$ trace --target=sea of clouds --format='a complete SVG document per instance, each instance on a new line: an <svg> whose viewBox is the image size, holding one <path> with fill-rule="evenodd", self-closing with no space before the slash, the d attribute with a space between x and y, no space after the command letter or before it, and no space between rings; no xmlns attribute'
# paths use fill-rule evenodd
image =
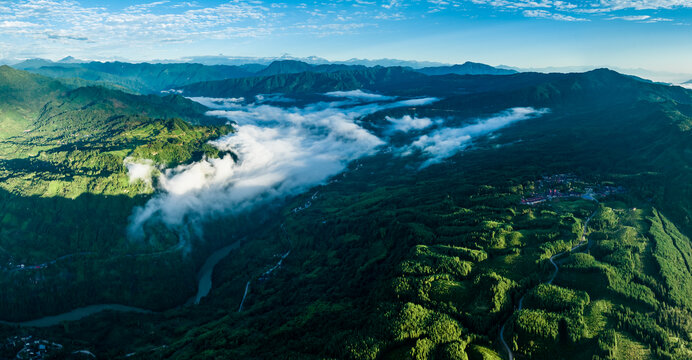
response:
<svg viewBox="0 0 692 360"><path fill-rule="evenodd" d="M529 107L515 107L484 119L479 119L471 124L461 127L443 127L421 136L411 143L403 153L406 155L419 151L427 158L420 167L426 167L430 165L438 163L462 150L471 144L473 139L492 133L516 122L535 118L544 115L550 111L547 109L536 109ZM407 121L416 124L421 122Z"/></svg>
<svg viewBox="0 0 692 360"><path fill-rule="evenodd" d="M130 219L129 234L132 238L141 239L145 236L144 225L150 221L159 221L172 229L180 229L182 234L203 221L249 209L254 206L303 192L342 172L351 161L376 153L388 144L388 136L395 132L426 132L398 151L401 156L418 155L424 158L423 167L439 162L467 146L473 138L495 131L514 122L529 119L547 113L546 109L515 108L459 128L446 128L442 119L418 118L409 114L399 118L385 117L387 127L379 136L363 127L358 120L368 115L387 109L422 106L437 102L436 98L401 99L358 91L325 93L335 100L331 102L321 102L301 107L268 105L259 100L248 104L241 98L225 99L191 98L210 108L208 115L225 118L233 124L236 131L209 143L221 150L234 153L236 158L229 154L217 159L206 158L194 163L161 170L156 185L158 191L146 204L135 209ZM151 184L154 165L148 160L128 160L126 164L132 181L141 180Z"/></svg>

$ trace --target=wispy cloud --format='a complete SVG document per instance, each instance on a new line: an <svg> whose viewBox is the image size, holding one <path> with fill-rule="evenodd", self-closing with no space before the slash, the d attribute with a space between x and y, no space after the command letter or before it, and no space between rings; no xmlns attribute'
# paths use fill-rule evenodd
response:
<svg viewBox="0 0 692 360"><path fill-rule="evenodd" d="M133 5L128 7L123 10L126 12L132 12L134 13L143 12L155 7L161 5L168 3L170 1L156 1L158 2L153 2L149 3Z"/></svg>
<svg viewBox="0 0 692 360"><path fill-rule="evenodd" d="M549 109L541 109L537 110L530 107L520 107L510 109L489 118L481 119L470 125L456 128L450 128L444 127L427 134L421 136L417 139L409 146L404 149L403 154L408 155L419 152L427 158L420 167L426 167L430 165L438 163L464 149L470 145L473 139L480 137L501 129L516 122L534 118L541 116L549 112Z"/></svg>
<svg viewBox="0 0 692 360"><path fill-rule="evenodd" d="M549 0L535 1L525 0L527 1L519 0L521 1L498 0L471 0L473 3L478 4L488 5L496 7L511 9L541 8L551 8L554 6L554 2Z"/></svg>
<svg viewBox="0 0 692 360"><path fill-rule="evenodd" d="M343 91L335 91L326 93L327 96L335 97L340 98L346 98L365 101L384 101L393 100L394 97L382 95L380 94L368 93L358 89L359 90Z"/></svg>
<svg viewBox="0 0 692 360"><path fill-rule="evenodd" d="M614 16L607 19L611 20L615 20L634 21L641 21L646 20L652 18L648 15L633 15L629 16Z"/></svg>
<svg viewBox="0 0 692 360"><path fill-rule="evenodd" d="M551 12L544 10L526 10L522 12L525 17L538 18L551 19L553 20L575 22L573 21L590 21L584 18L579 18L567 15L551 13Z"/></svg>
<svg viewBox="0 0 692 360"><path fill-rule="evenodd" d="M561 21L584 21L590 19L575 16L570 14L594 15L632 10L669 10L679 8L692 8L692 0L618 0L582 1L574 2L550 0L470 0L477 5L494 7L504 11L521 11L524 17L549 19ZM654 18L649 15L637 15L631 15L612 16L608 19L616 19L633 21L650 22L671 21L671 19L663 18ZM647 19L636 19L643 16Z"/></svg>
<svg viewBox="0 0 692 360"><path fill-rule="evenodd" d="M169 1L161 1L129 6L120 11L110 11L102 7L85 7L74 1L56 0L27 0L5 3L0 13L0 19L7 18L3 23L25 26L2 27L2 35L9 36L20 34L40 38L83 40L87 38L107 44L117 41L124 43L137 43L157 41L163 38L195 38L200 36L224 38L245 37L263 33L262 25L271 18L264 7L255 4L240 2L226 3L213 7L193 8L180 12L174 12L169 8L159 11L153 11L157 8L167 5ZM40 27L27 26L30 24L41 24ZM248 26L247 21L251 22L253 26Z"/></svg>
<svg viewBox="0 0 692 360"><path fill-rule="evenodd" d="M608 18L608 20L619 20L637 22L648 23L665 22L669 22L674 20L668 18L652 17L649 15L631 15L629 16L613 16Z"/></svg>
<svg viewBox="0 0 692 360"><path fill-rule="evenodd" d="M602 7L614 10L626 9L645 10L667 9L680 8L692 8L692 0L601 0L601 5Z"/></svg>

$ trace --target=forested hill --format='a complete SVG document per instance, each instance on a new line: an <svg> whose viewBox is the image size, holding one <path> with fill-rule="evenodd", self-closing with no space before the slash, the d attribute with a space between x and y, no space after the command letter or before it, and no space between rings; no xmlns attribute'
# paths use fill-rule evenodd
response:
<svg viewBox="0 0 692 360"><path fill-rule="evenodd" d="M126 243L122 230L133 206L142 204L154 190L145 182L128 182L123 162L126 155L170 166L220 154L205 142L231 129L213 126L192 126L183 120L151 118L140 114L182 115L192 122L200 108L181 97L139 97L101 88L72 88L42 77L3 68L4 76L22 78L41 100L26 109L26 122L2 144L0 259L42 264L58 256L87 253L33 272L0 272L0 311L5 319L20 320L99 302L115 302L163 311L155 314L107 313L47 329L0 328L2 335L33 334L56 340L73 350L85 347L105 358L372 359L507 359L510 352L522 359L631 360L692 359L692 247L689 239L692 234L692 92L682 88L644 82L606 69L570 74L449 75L429 76L404 68L379 67L275 75L199 83L181 88L185 95L252 98L259 94L283 93L288 99L341 90L362 90L401 98L435 96L440 100L425 105L384 108L354 121L385 142L376 154L353 161L344 172L303 193L234 221L224 219L203 228L210 245L189 256L177 251L177 232L153 226L150 245ZM213 268L213 291L197 305L172 309L194 294L196 274L205 253L237 234L239 223L256 225L236 251ZM234 103L246 116L257 110L299 118L313 111L288 102L287 109ZM519 111L538 114L496 129L492 124L509 121ZM20 115L21 101L11 99L2 105ZM446 148L451 151L437 162L425 162ZM95 130L101 136L86 137L85 123ZM401 131L401 124L428 125ZM438 142L416 149L413 143ZM8 90L22 87L8 81Z"/></svg>
<svg viewBox="0 0 692 360"><path fill-rule="evenodd" d="M203 82L184 86L179 88L187 96L230 97L250 97L260 94L281 93L291 95L319 94L334 91L363 90L390 95L413 96L436 96L453 101L466 98L471 94L498 93L498 101L511 102L521 100L525 102L536 102L552 106L569 96L590 96L600 104L626 99L630 101L635 98L643 100L650 95L649 100L688 99L690 95L687 90L679 87L640 81L607 69L600 69L582 73L518 73L499 76L493 75L461 75L453 74L429 76L406 68L396 67L376 67L336 71L327 73L304 72L298 73Z"/></svg>
<svg viewBox="0 0 692 360"><path fill-rule="evenodd" d="M117 264L126 253L159 251L177 243L177 236L169 233L154 243L133 244L127 239L125 230L134 207L147 199L154 190L150 180L132 181L127 168L128 161L144 161L151 169L149 176L154 178L159 167L168 167L218 155L218 151L206 143L230 132L230 127L212 124L218 122L204 115L206 108L179 95L159 96L139 96L101 87L73 87L49 78L4 66L0 68L0 247L0 285L7 290L0 295L2 319L18 320L58 313L100 302L117 302L153 308L175 306L184 301L194 290L194 272L175 273L186 266L193 266L190 260L172 260L160 255L157 265L145 259L129 259L130 265L123 267ZM37 282L30 280L36 273L28 271L12 271L18 264L45 264L57 258L71 259L65 263L56 262L53 269L40 275L45 281ZM181 291L162 302L156 288L181 287ZM138 287L149 288L152 292L139 292ZM94 284L109 284L98 289Z"/></svg>
<svg viewBox="0 0 692 360"><path fill-rule="evenodd" d="M190 64L185 63L175 64L160 64L138 63L110 62L71 63L67 64L39 62L35 61L17 64L16 67L47 76L59 78L78 78L91 81L107 83L118 85L139 93L156 93L178 86L195 82L240 77L253 76L252 72L241 66L212 65Z"/></svg>
<svg viewBox="0 0 692 360"><path fill-rule="evenodd" d="M326 73L308 72L303 72L295 74L282 74L269 76L233 79L196 83L178 88L187 96L233 97L243 96L250 97L259 94L283 93L297 95L321 93L336 91L361 89L365 90L383 92L409 88L413 91L420 92L421 87L425 88L428 81L428 76L400 67L376 67ZM412 89L413 84L417 84L416 89Z"/></svg>
<svg viewBox="0 0 692 360"><path fill-rule="evenodd" d="M458 76L434 77L439 83L448 82L448 95L437 105L458 109L471 105L477 106L504 105L522 103L561 109L569 111L599 108L616 108L641 103L677 105L692 103L692 92L682 87L640 81L634 78L606 69L597 69L585 73L551 74L525 73L503 76ZM685 118L677 118L684 123ZM685 112L684 105L680 110ZM497 93L496 98L491 95Z"/></svg>
<svg viewBox="0 0 692 360"><path fill-rule="evenodd" d="M152 95L140 96L98 86L78 87L68 86L54 79L3 66L0 70L0 117L0 160L11 182L2 183L5 189L35 194L43 187L38 184L51 181L39 176L16 188L21 182L19 172L32 173L50 163L57 177L72 178L59 169L68 170L71 153L94 158L88 161L95 170L114 161L120 162L119 168L122 172L122 161L127 156L141 152L141 156L155 152L154 159L164 164L190 161L192 152L200 153L200 142L228 131L214 126L207 128L193 125L222 125L221 121L204 115L206 108L179 95L158 96ZM141 145L165 144L165 133L178 131L189 132L193 141L179 145L171 143L164 146L168 151L145 150ZM53 184L52 191L65 192L77 195L83 190L66 182L61 190ZM157 129L161 127L170 129L164 133ZM96 182L103 180L96 177L89 180Z"/></svg>
<svg viewBox="0 0 692 360"><path fill-rule="evenodd" d="M684 294L692 294L690 281L692 188L685 179L692 176L691 146L692 92L681 88L643 82L605 69L573 74L521 74L497 76L445 76L420 78L403 70L389 73L397 79L350 73L298 74L293 77L281 76L227 81L189 87L203 93L214 88L217 96L238 96L261 92L283 92L287 95L325 91L336 78L350 79L330 90L366 89L388 95L417 91L416 95L438 95L444 99L431 105L383 111L362 120L376 132L398 118L434 119L455 130L512 107L550 108L550 114L500 130L440 164L419 170L413 157L380 155L360 161L344 176L312 190L287 206L272 230L277 249L292 249L279 272L266 280L259 269L241 313L231 311L178 340L165 351L157 352L161 357L194 358L200 351L222 357L278 358L411 359L507 359L498 334L505 323L503 338L518 359L690 359L692 308ZM228 260L218 279L235 278L221 286L213 303L222 308L228 298L240 299L243 281L233 275L243 268L243 260ZM397 133L393 149L416 136ZM462 130L448 142L461 142ZM260 244L245 253L259 254ZM587 192L600 193L595 203ZM443 137L443 131L427 135ZM589 242L582 243L582 230Z"/></svg>

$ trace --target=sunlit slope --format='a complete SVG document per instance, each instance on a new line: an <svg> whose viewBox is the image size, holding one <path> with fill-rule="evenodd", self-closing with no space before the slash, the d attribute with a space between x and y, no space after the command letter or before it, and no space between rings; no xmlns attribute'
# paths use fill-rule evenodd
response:
<svg viewBox="0 0 692 360"><path fill-rule="evenodd" d="M203 143L211 137L218 136L229 130L188 125L213 120L203 115L204 107L178 96L137 96L100 87L69 89L59 83L44 77L4 67L1 72L4 78L2 85L8 95L0 106L7 110L2 123L9 127L3 132L0 150L5 181L2 186L7 190L36 195L69 194L74 197L83 191L117 193L126 188L127 182L123 161L127 156L146 158L167 165L188 161L194 157L201 157ZM107 179L110 184L106 187L98 185Z"/></svg>
<svg viewBox="0 0 692 360"><path fill-rule="evenodd" d="M31 121L39 115L41 107L53 97L67 90L65 86L59 82L52 79L34 75L26 72L15 70L7 66L0 66L0 93L2 93L2 101L0 104L0 138L5 138L20 133L27 128Z"/></svg>
<svg viewBox="0 0 692 360"><path fill-rule="evenodd" d="M690 254L686 214L692 205L688 184L690 161L690 92L680 88L646 83L604 69L583 74L511 75L494 92L481 86L463 95L450 95L438 103L414 109L417 117L443 118L446 126L462 126L512 106L550 107L550 114L509 127L443 163L417 171L418 158L379 156L365 160L337 182L315 189L320 195L308 209L297 213L290 211L309 199L309 194L288 206L281 222L289 240L280 243L293 251L273 280L255 282L243 315L233 312L201 329L205 336L188 335L160 355L192 359L201 347L220 356L239 357L479 359L508 358L498 339L499 327L507 321L505 337L515 355L533 359L687 359L692 308L684 300L690 274L685 260ZM581 189L609 184L624 185L626 193L601 198L601 204L577 198L532 207L520 204L520 199L537 191L540 176L573 172L583 179ZM560 271L552 284L536 286L549 280L554 270L548 259L579 244L582 228L590 214L594 216L586 232L591 244L589 250L558 258ZM375 132L386 126L385 116L412 115L411 109L398 109L366 117ZM238 287L230 283L221 289L229 299ZM242 261L232 260L229 269L242 268ZM523 311L513 311L524 294ZM406 134L394 140L406 144ZM316 329L330 328L329 334Z"/></svg>
<svg viewBox="0 0 692 360"><path fill-rule="evenodd" d="M174 234L146 244L133 244L126 239L126 226L133 207L143 202L155 189L144 180L130 181L125 159L149 161L155 178L157 166L171 166L218 154L206 142L232 131L229 127L192 125L209 121L200 105L178 96L137 96L99 87L71 88L45 77L2 66L0 72L3 95L0 99L2 134L0 141L0 254L1 267L0 280L7 290L2 298L5 319L23 319L67 310L100 301L116 301L152 307L160 306L151 302L160 291L142 293L134 289L133 276L128 271L151 274L141 280L160 284L164 289L178 285L156 277L170 278L172 273L186 267L181 261L160 263L149 270L144 264L154 264L149 260L134 258L127 260L134 264L114 273L103 273L101 269L114 267L112 262L121 260L124 252L155 252L175 245L178 240ZM20 264L42 264L66 256L77 256L75 260L54 265L61 270L44 273L46 281L39 284L27 280L34 273L9 270ZM121 290L104 289L93 292L94 283L108 283ZM67 273L80 275L82 280L76 281ZM167 276L158 271L163 268L169 268ZM171 306L183 300L171 298Z"/></svg>

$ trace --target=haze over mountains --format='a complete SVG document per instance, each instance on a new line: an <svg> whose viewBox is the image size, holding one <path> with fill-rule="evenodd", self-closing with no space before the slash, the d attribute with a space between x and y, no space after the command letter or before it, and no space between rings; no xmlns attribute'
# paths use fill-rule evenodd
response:
<svg viewBox="0 0 692 360"><path fill-rule="evenodd" d="M331 65L364 66L368 67L381 66L386 67L399 66L425 72L431 75L441 75L445 73L470 74L507 74L515 72L541 72L545 73L558 72L582 72L600 68L610 68L619 72L655 81L674 84L680 84L692 78L692 74L661 71L653 71L641 68L626 68L602 65L584 66L538 67L527 68L499 65L493 69L482 64L469 61L455 65L436 62L389 59L370 60L366 59L352 59L344 61L332 61L315 56L307 57L296 57L285 54L277 57L235 57L219 55L215 56L196 56L188 57L177 60L156 60L136 63L165 64L198 64L210 66L223 65L240 67L230 71L229 77L244 76L243 72L256 73L264 69L274 62L298 62L311 65ZM0 60L0 64L12 65L18 68L27 70L53 66L58 67L65 64L85 64L93 61L76 59L71 55L56 61L38 58L20 61L16 60ZM58 76L71 75L64 70L53 69ZM124 59L120 60L96 61L99 62L111 62L134 63ZM90 77L98 77L92 73Z"/></svg>
<svg viewBox="0 0 692 360"><path fill-rule="evenodd" d="M204 65L192 63L174 63L158 64L140 63L136 64L117 62L80 62L69 57L56 63L41 59L26 60L13 66L17 68L48 76L63 78L78 78L99 83L115 84L132 91L143 93L154 93L193 83L224 79L258 77L306 72L317 73L331 73L350 70L370 71L365 65L327 64L315 64L294 60L278 60L265 65L253 63L240 65ZM406 67L402 70L432 75L457 74L461 75L472 74L511 74L517 71L498 69L486 65L467 62L463 65L431 67L417 69Z"/></svg>

